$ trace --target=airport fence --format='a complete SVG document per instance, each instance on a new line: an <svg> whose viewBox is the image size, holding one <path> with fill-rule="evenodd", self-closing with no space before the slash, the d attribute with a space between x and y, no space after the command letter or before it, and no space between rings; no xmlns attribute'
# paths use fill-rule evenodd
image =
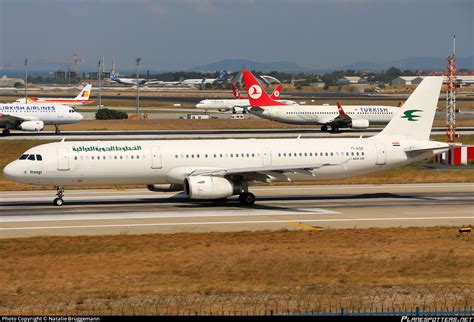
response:
<svg viewBox="0 0 474 322"><path fill-rule="evenodd" d="M106 299L83 299L67 303L53 298L41 305L22 305L0 306L0 315L158 315L311 315L464 315L474 315L474 290L473 286L437 289L429 288L400 289L392 287L351 291L343 295L335 293L322 293L306 291L297 294L271 293L216 293L206 292L202 294L170 295L149 295L129 296L123 295Z"/></svg>

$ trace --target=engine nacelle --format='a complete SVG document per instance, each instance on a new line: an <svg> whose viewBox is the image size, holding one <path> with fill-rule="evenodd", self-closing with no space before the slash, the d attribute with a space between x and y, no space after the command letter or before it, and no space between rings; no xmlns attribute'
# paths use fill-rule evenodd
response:
<svg viewBox="0 0 474 322"><path fill-rule="evenodd" d="M172 192L183 191L183 185L175 184L153 184L151 185L147 185L147 189L150 191L155 192Z"/></svg>
<svg viewBox="0 0 474 322"><path fill-rule="evenodd" d="M30 121L26 121L22 122L19 126L19 129L25 131L41 131L44 127L44 122L39 120L34 120Z"/></svg>
<svg viewBox="0 0 474 322"><path fill-rule="evenodd" d="M187 177L184 182L184 191L187 196L191 199L219 199L242 193L243 188L242 184L238 182L234 182L225 178L220 177L204 176L198 176L194 177Z"/></svg>
<svg viewBox="0 0 474 322"><path fill-rule="evenodd" d="M352 121L351 128L358 129L364 129L369 127L369 121L366 119L353 119Z"/></svg>

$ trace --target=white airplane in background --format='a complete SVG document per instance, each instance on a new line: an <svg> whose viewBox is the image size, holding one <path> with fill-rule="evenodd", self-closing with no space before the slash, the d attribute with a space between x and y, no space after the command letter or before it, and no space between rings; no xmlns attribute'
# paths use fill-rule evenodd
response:
<svg viewBox="0 0 474 322"><path fill-rule="evenodd" d="M54 125L57 133L59 133L59 125L77 123L83 119L82 115L74 111L72 107L60 104L36 104L30 103L26 104L18 103L12 103L8 104L0 104L0 128L4 128L3 135L9 135L11 129L16 129L24 131L41 131L44 127L44 125Z"/></svg>
<svg viewBox="0 0 474 322"><path fill-rule="evenodd" d="M92 86L91 84L87 84L75 98L43 98L35 97L21 98L15 101L18 103L39 103L60 104L65 104L70 106L85 105L93 103L94 101L89 99Z"/></svg>
<svg viewBox="0 0 474 322"><path fill-rule="evenodd" d="M64 186L120 185L143 184L155 191L183 191L191 199L219 199L238 195L241 205L253 205L256 197L249 191L249 185L255 182L322 180L348 178L397 167L447 151L450 146L445 143L428 141L442 84L442 77L425 77L403 106L382 132L370 138L276 139L236 139L190 140L84 141L59 142L40 145L30 149L4 168L4 175L11 180L28 184L57 186L57 195L54 204L58 206L63 205ZM244 77L251 105L256 106L273 102L250 72L245 72Z"/></svg>
<svg viewBox="0 0 474 322"><path fill-rule="evenodd" d="M114 82L125 85L137 85L137 79L135 78L122 78L117 75L113 70L111 74L109 82ZM147 79L139 78L138 81L138 85L143 85L147 84L160 83L160 81L153 79Z"/></svg>
<svg viewBox="0 0 474 322"><path fill-rule="evenodd" d="M243 113L246 113L250 105L249 99L243 97L237 87L232 83L232 87L234 99L206 99L199 102L196 106L197 109L204 109L207 113L207 110L217 110L221 112L231 111L236 114L236 108L241 108ZM280 84L275 89L271 95L271 98L275 100L279 100L282 87ZM296 104L296 102L289 100L281 100L279 101L285 104L290 105Z"/></svg>
<svg viewBox="0 0 474 322"><path fill-rule="evenodd" d="M217 78L208 78L188 79L180 80L179 83L183 85L199 85L212 84L216 84L225 82L230 75L229 75L227 71L222 71Z"/></svg>

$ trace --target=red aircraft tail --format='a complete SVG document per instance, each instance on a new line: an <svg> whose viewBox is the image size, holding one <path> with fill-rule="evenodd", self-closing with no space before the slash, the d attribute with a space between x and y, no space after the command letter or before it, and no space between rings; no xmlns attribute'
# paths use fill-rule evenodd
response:
<svg viewBox="0 0 474 322"><path fill-rule="evenodd" d="M275 100L280 100L280 96L282 88L282 85L278 85L275 89L270 97L271 98Z"/></svg>
<svg viewBox="0 0 474 322"><path fill-rule="evenodd" d="M266 92L257 80L250 71L244 70L243 73L244 80L250 103L251 106L258 106L262 107L269 106L284 106L285 104L274 100L270 98Z"/></svg>
<svg viewBox="0 0 474 322"><path fill-rule="evenodd" d="M235 99L242 99L242 98L241 94L239 90L234 83L232 83L232 87L233 95Z"/></svg>

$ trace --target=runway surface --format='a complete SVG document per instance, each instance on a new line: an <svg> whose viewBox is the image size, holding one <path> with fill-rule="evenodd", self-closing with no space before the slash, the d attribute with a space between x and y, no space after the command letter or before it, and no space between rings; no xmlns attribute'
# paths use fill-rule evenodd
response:
<svg viewBox="0 0 474 322"><path fill-rule="evenodd" d="M16 131L12 131L12 136L1 137L2 140L60 140L63 138L74 140L126 140L149 139L200 139L245 138L295 138L300 135L304 138L337 137L367 137L372 136L381 131L381 128L371 128L362 130L344 129L339 133L335 133L321 132L320 127L314 128L269 129L234 129L212 130L128 130L114 131L108 130L100 131L65 131L59 134L55 134L54 131L44 131L40 133ZM474 134L474 127L460 127L455 130L462 135L470 135ZM432 130L432 135L444 135L446 130L438 127Z"/></svg>
<svg viewBox="0 0 474 322"><path fill-rule="evenodd" d="M122 190L66 190L65 205L61 207L52 206L55 191L13 192L0 192L0 238L5 238L56 235L95 235L227 231L257 230L351 228L429 226L453 226L474 225L474 184L433 184L382 185L352 185L262 186L251 188L257 197L257 204L250 208L242 208L235 198L225 201L189 201L180 194L150 192L144 189Z"/></svg>

